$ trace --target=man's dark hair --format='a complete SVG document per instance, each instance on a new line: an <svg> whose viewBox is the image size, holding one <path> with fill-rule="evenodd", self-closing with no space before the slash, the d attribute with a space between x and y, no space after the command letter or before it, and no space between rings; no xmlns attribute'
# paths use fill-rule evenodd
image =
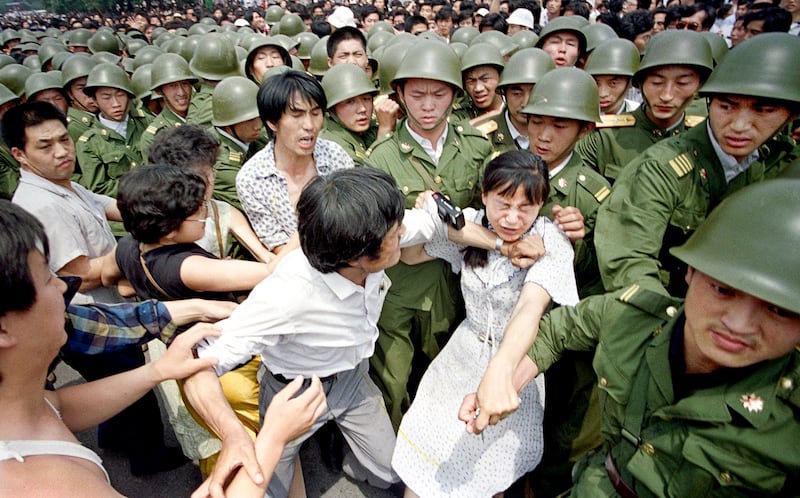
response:
<svg viewBox="0 0 800 498"><path fill-rule="evenodd" d="M617 15L610 12L603 12L598 15L596 22L608 25L610 27L616 32L619 33L620 16Z"/></svg>
<svg viewBox="0 0 800 498"><path fill-rule="evenodd" d="M208 174L208 170L213 168L217 160L220 144L216 137L203 126L192 124L188 124L178 127L166 128L157 134L147 152L148 160L151 164L168 164L191 170L204 177Z"/></svg>
<svg viewBox="0 0 800 498"><path fill-rule="evenodd" d="M278 122L285 111L290 110L296 96L303 100L317 104L323 110L327 108L327 101L320 83L312 76L298 70L289 70L269 78L269 84L260 86L257 96L257 104L261 120L265 124Z"/></svg>
<svg viewBox="0 0 800 498"><path fill-rule="evenodd" d="M792 20L791 14L783 8L770 6L765 8L751 11L746 14L743 18L743 26L746 28L748 24L754 21L764 21L762 33L773 32L788 32L791 26Z"/></svg>
<svg viewBox="0 0 800 498"><path fill-rule="evenodd" d="M365 51L367 46L366 42L366 38L361 30L350 26L345 26L338 29L331 34L327 41L327 51L328 57L332 59L340 43L346 40L350 40L351 39L359 41L362 45Z"/></svg>
<svg viewBox="0 0 800 498"><path fill-rule="evenodd" d="M311 28L311 32L321 38L330 35L332 31L331 25L325 20L320 18L312 21Z"/></svg>
<svg viewBox="0 0 800 498"><path fill-rule="evenodd" d="M378 14L379 20L383 18L380 12L374 5L370 4L366 4L357 9L357 16L359 20L363 22L365 18L372 14Z"/></svg>
<svg viewBox="0 0 800 498"><path fill-rule="evenodd" d="M696 13L702 11L706 14L701 24L704 29L707 30L711 28L714 24L716 19L716 9L710 4L699 2L693 5L679 6L680 18L690 17Z"/></svg>
<svg viewBox="0 0 800 498"><path fill-rule="evenodd" d="M297 203L298 231L301 248L312 267L323 273L330 273L348 266L355 260L363 256L374 259L379 257L382 244L387 233L395 224L402 223L404 212L404 199L392 177L383 171L372 168L349 168L335 171L328 175L315 177L303 190Z"/></svg>
<svg viewBox="0 0 800 498"><path fill-rule="evenodd" d="M0 200L0 317L11 311L26 311L36 302L36 293L35 286L28 262L29 253L34 250L42 251L45 259L49 259L49 248L47 236L42 225L37 218L20 207L6 200Z"/></svg>
<svg viewBox="0 0 800 498"><path fill-rule="evenodd" d="M26 129L30 127L36 126L46 121L55 120L59 120L66 128L68 123L65 115L58 109L48 102L39 101L41 102L28 102L20 104L8 110L4 115L0 125L3 139L9 148L17 148L24 151L26 136Z"/></svg>
<svg viewBox="0 0 800 498"><path fill-rule="evenodd" d="M652 14L646 10L635 10L625 14L621 19L617 32L620 37L629 40L633 42L639 34L647 32L653 29L654 23Z"/></svg>
<svg viewBox="0 0 800 498"><path fill-rule="evenodd" d="M590 10L586 3L582 1L572 1L563 8L564 12L571 12L575 15L582 17L588 20L590 15Z"/></svg>
<svg viewBox="0 0 800 498"><path fill-rule="evenodd" d="M405 32L412 33L412 28L418 24L424 24L427 28L429 24L427 19L420 15L412 15L406 17L405 24Z"/></svg>
<svg viewBox="0 0 800 498"><path fill-rule="evenodd" d="M486 30L492 30L507 34L508 30L508 25L504 16L498 13L490 13L481 19L478 28L480 32L484 32Z"/></svg>
<svg viewBox="0 0 800 498"><path fill-rule="evenodd" d="M445 19L455 20L456 14L452 8L448 7L442 7L434 16L434 21L447 20Z"/></svg>
<svg viewBox="0 0 800 498"><path fill-rule="evenodd" d="M178 166L163 164L152 164L133 169L121 177L118 188L117 205L122 216L125 229L140 243L155 243L171 232L178 229L187 218L199 210L205 201L207 187L205 178L191 171Z"/></svg>

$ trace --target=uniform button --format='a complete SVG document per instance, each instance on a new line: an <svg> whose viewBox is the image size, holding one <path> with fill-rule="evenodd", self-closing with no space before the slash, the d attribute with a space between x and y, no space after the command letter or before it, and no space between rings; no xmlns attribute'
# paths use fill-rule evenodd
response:
<svg viewBox="0 0 800 498"><path fill-rule="evenodd" d="M585 175L581 174L582 175L579 175L578 179L582 182L586 180L586 179Z"/></svg>
<svg viewBox="0 0 800 498"><path fill-rule="evenodd" d="M409 187L407 186L403 186L402 190L404 194L408 194L409 190Z"/></svg>
<svg viewBox="0 0 800 498"><path fill-rule="evenodd" d="M132 168L137 166L135 162L131 162L130 166L132 167Z"/></svg>
<svg viewBox="0 0 800 498"><path fill-rule="evenodd" d="M780 384L781 388L787 391L790 390L794 387L794 384L792 379L788 377L784 377L780 379Z"/></svg>
<svg viewBox="0 0 800 498"><path fill-rule="evenodd" d="M608 383L607 378L603 377L601 377L599 381L600 385L605 387L606 385L607 387Z"/></svg>
<svg viewBox="0 0 800 498"><path fill-rule="evenodd" d="M442 180L442 178L438 175L434 178L434 182L437 184L441 184Z"/></svg>
<svg viewBox="0 0 800 498"><path fill-rule="evenodd" d="M126 148L129 149L130 149L130 145L126 145Z"/></svg>
<svg viewBox="0 0 800 498"><path fill-rule="evenodd" d="M658 326L653 332L653 337L658 337L662 331L662 327L660 326Z"/></svg>
<svg viewBox="0 0 800 498"><path fill-rule="evenodd" d="M463 131L463 127L461 126L457 126L456 128L457 132L462 133Z"/></svg>
<svg viewBox="0 0 800 498"><path fill-rule="evenodd" d="M674 317L677 312L677 309L673 306L669 306L666 310L666 312L667 316L672 317Z"/></svg>
<svg viewBox="0 0 800 498"><path fill-rule="evenodd" d="M646 455L652 457L655 455L656 451L652 444L648 443L644 443L642 446L642 449Z"/></svg>
<svg viewBox="0 0 800 498"><path fill-rule="evenodd" d="M722 482L726 483L730 483L732 481L732 477L730 473L726 471L720 473L719 478Z"/></svg>

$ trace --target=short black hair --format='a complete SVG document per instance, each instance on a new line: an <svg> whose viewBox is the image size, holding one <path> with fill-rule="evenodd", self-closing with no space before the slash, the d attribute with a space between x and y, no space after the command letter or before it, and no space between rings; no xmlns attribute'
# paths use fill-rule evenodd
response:
<svg viewBox="0 0 800 498"><path fill-rule="evenodd" d="M202 126L194 124L188 124L178 127L166 128L157 134L147 152L148 162L152 164L168 164L191 170L203 176L207 173L208 169L213 169L219 153L220 143L214 135Z"/></svg>
<svg viewBox="0 0 800 498"><path fill-rule="evenodd" d="M6 200L0 200L0 316L4 316L7 312L28 310L36 300L36 289L28 262L28 257L31 251L36 250L41 251L45 259L49 259L49 247L47 237L43 226L37 218L22 208Z"/></svg>
<svg viewBox="0 0 800 498"><path fill-rule="evenodd" d="M55 120L59 120L66 128L68 124L66 117L60 110L48 102L41 101L37 102L26 102L13 107L6 112L3 117L0 126L3 139L9 148L17 148L24 151L26 136L26 129L30 127L36 126L46 121Z"/></svg>
<svg viewBox="0 0 800 498"><path fill-rule="evenodd" d="M151 164L133 169L121 177L118 188L117 205L122 216L125 229L138 241L144 243L156 243L164 236L177 229L189 216L198 211L205 201L206 182L203 177L191 171L174 165L160 164Z"/></svg>
<svg viewBox="0 0 800 498"><path fill-rule="evenodd" d="M257 104L260 118L265 125L279 121L284 112L292 107L296 95L303 100L315 103L323 110L327 108L327 102L324 91L320 83L313 77L304 72L294 70L290 70L270 77L267 84L261 86L257 95Z"/></svg>
<svg viewBox="0 0 800 498"><path fill-rule="evenodd" d="M620 37L633 42L639 34L653 30L654 22L652 14L646 10L635 10L624 14L620 21L619 28L617 32Z"/></svg>
<svg viewBox="0 0 800 498"><path fill-rule="evenodd" d="M763 33L772 32L788 32L791 27L792 21L792 16L787 10L781 7L768 6L762 9L754 10L749 12L743 16L743 26L746 28L748 24L754 21L763 21Z"/></svg>
<svg viewBox="0 0 800 498"><path fill-rule="evenodd" d="M490 13L483 17L479 24L479 31L483 32L485 30L482 28L488 28L502 33L507 35L508 29L508 25L505 18L502 14L498 13Z"/></svg>
<svg viewBox="0 0 800 498"><path fill-rule="evenodd" d="M414 26L418 24L424 24L427 30L429 25L428 20L424 17L420 15L413 15L409 16L406 16L405 24L404 29L405 32L411 33Z"/></svg>
<svg viewBox="0 0 800 498"><path fill-rule="evenodd" d="M318 176L311 180L302 192L297 204L298 230L301 247L312 267L323 273L330 273L347 266L360 257L377 258L386 233L396 224L402 223L404 212L404 198L392 177L383 171L367 167L336 170L327 176Z"/></svg>
<svg viewBox="0 0 800 498"><path fill-rule="evenodd" d="M588 20L590 17L590 10L586 3L581 0L569 2L564 8L563 11L566 12L571 12L578 16L582 17Z"/></svg>
<svg viewBox="0 0 800 498"><path fill-rule="evenodd" d="M332 30L331 26L326 20L322 19L316 19L312 21L311 28L311 32L320 37L321 38L330 35Z"/></svg>
<svg viewBox="0 0 800 498"><path fill-rule="evenodd" d="M328 57L332 59L340 43L346 40L352 39L360 42L366 52L367 44L365 35L359 29L349 26L344 26L344 27L336 29L330 36L327 41L327 45L326 45Z"/></svg>

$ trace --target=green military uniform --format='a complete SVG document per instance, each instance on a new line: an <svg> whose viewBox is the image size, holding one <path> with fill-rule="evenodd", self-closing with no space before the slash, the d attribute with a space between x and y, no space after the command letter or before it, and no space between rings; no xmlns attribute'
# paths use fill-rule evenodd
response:
<svg viewBox="0 0 800 498"><path fill-rule="evenodd" d="M682 244L705 219L708 213L727 195L749 184L763 179L765 172L764 159L758 160L728 183L721 163L712 145L707 126L698 126L678 136L661 142L649 148L622 171L609 198L599 210L595 232L595 243L601 275L606 289L612 291L634 283L646 281L649 288L665 292L665 287L674 295L682 295L685 290L683 284L684 266L667 254L669 248Z"/></svg>
<svg viewBox="0 0 800 498"><path fill-rule="evenodd" d="M619 175L623 167L652 145L663 139L680 134L690 127L702 122L703 118L699 116L687 116L673 128L668 130L658 126L646 116L643 105L629 114L605 116L602 122L597 124L597 128L579 141L576 148L581 154L584 160L584 164L599 172L612 184Z"/></svg>
<svg viewBox="0 0 800 498"><path fill-rule="evenodd" d="M0 142L0 198L11 200L18 184L20 176L20 166L11 153L9 148L4 142Z"/></svg>
<svg viewBox="0 0 800 498"><path fill-rule="evenodd" d="M205 82L202 82L197 92L193 94L191 100L186 120L190 123L200 125L211 130L213 117L212 100L213 92L215 87Z"/></svg>
<svg viewBox="0 0 800 498"><path fill-rule="evenodd" d="M214 198L225 202L233 206L242 212L242 208L236 188L236 176L241 168L245 161L245 156L247 151L243 151L238 144L223 134L215 127L212 132L220 143L220 147L218 157L214 167L215 171L215 184L213 196Z"/></svg>
<svg viewBox="0 0 800 498"><path fill-rule="evenodd" d="M67 128L70 135L75 143L96 121L96 116L89 112L80 110L73 107L69 107L67 116L68 126Z"/></svg>
<svg viewBox="0 0 800 498"><path fill-rule="evenodd" d="M412 266L401 263L386 271L392 282L378 324L380 333L371 362L371 375L383 393L387 408L395 428L399 426L403 413L410 403L408 385L414 359L424 358L423 364L435 357L463 315L463 304L460 294L458 278L444 261L438 260ZM414 206L418 194L430 188L415 167L424 168L440 191L448 195L459 207L480 206L480 193L479 186L484 162L492 155L491 145L478 131L466 124L448 125L447 134L438 164L434 164L429 156L407 131L404 118L393 132L380 137L368 152L368 164L389 173L397 182L406 200L406 206L410 208ZM422 355L415 355L415 344L421 344Z"/></svg>
<svg viewBox="0 0 800 498"><path fill-rule="evenodd" d="M471 98L466 94L462 94L457 97L451 108L452 108L450 122L469 121L479 116L484 113L481 109L477 108Z"/></svg>
<svg viewBox="0 0 800 498"><path fill-rule="evenodd" d="M470 124L480 131L491 141L493 148L496 153L501 153L518 149L513 137L509 129L508 122L506 116L506 107L504 104L502 109L492 113L488 113L471 120Z"/></svg>
<svg viewBox="0 0 800 498"><path fill-rule="evenodd" d="M147 127L142 134L138 144L138 148L142 156L142 162L147 162L148 155L147 153L154 140L155 137L161 130L181 126L187 122L175 113L165 105L161 112Z"/></svg>
<svg viewBox="0 0 800 498"><path fill-rule="evenodd" d="M797 414L800 407L800 354L796 350L781 358L760 363L753 367L721 372L721 376L697 376L693 379L680 375L677 383L673 368L676 356L683 356L683 319L680 300L633 286L613 294L589 297L574 307L560 307L542 318L537 338L529 354L542 372L565 350L595 351L594 368L597 374L602 408L602 431L622 478L640 497L739 496L795 495L800 471L800 454L797 450L797 436L800 432ZM618 496L604 467L607 451L601 451L583 461L571 496Z"/></svg>
<svg viewBox="0 0 800 498"><path fill-rule="evenodd" d="M342 146L348 154L353 160L356 165L362 165L365 163L367 150L375 140L377 135L377 122L372 121L368 130L362 134L356 134L342 126L340 122L331 116L326 116L324 126L319 138L330 140Z"/></svg>

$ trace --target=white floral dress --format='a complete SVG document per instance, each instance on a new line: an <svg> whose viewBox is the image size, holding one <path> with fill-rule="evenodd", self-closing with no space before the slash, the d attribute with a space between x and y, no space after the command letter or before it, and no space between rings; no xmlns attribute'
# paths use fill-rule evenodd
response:
<svg viewBox="0 0 800 498"><path fill-rule="evenodd" d="M476 390L492 356L496 352L524 284L532 281L545 289L556 304L574 305L578 300L573 268L573 252L569 240L550 220L539 216L529 232L541 235L547 253L528 270L515 268L508 259L493 251L489 252L487 265L479 268L463 267L461 247L442 238L443 232L424 247L428 254L447 260L456 272L461 271L461 284L467 316L425 373L411 407L402 420L392 461L393 467L407 486L421 497L489 497L508 488L514 481L537 465L542 455L543 380L541 376L523 390L519 409L495 426L490 426L479 436L466 433L464 423L457 419L458 410L465 395ZM479 224L484 212L466 209L464 217Z"/></svg>

